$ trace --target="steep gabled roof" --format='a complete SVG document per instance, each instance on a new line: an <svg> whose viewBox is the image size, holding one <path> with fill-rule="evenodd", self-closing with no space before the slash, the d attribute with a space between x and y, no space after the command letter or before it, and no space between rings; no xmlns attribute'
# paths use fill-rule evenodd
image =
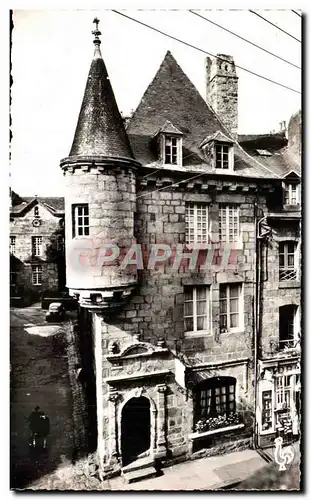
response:
<svg viewBox="0 0 311 500"><path fill-rule="evenodd" d="M205 144L211 141L217 141L222 142L231 143L234 141L222 132L218 130L218 131L213 134L206 137L202 142L200 146L201 147Z"/></svg>
<svg viewBox="0 0 311 500"><path fill-rule="evenodd" d="M212 172L212 167L207 162L200 145L205 138L219 132L229 138L231 142L235 142L214 111L204 100L195 87L180 67L170 52L168 50L157 73L145 92L127 127L127 131L135 157L139 161L144 165L156 168L170 168L166 165L163 165L156 152L151 146L151 139L158 131L166 119L183 133L183 166L178 169L187 171L191 170ZM238 146L235 149L235 171L229 175L238 175L254 177L278 177L271 170L267 169L259 162L251 157ZM222 172L218 175L228 175L227 172Z"/></svg>
<svg viewBox="0 0 311 500"><path fill-rule="evenodd" d="M97 156L133 158L131 147L124 126L123 120L119 112L106 67L99 48L100 41L96 38L94 56L90 68L78 121L73 142L69 156Z"/></svg>
<svg viewBox="0 0 311 500"><path fill-rule="evenodd" d="M178 129L168 120L166 120L163 126L158 130L157 134L163 132L161 133L172 134L183 135L183 133Z"/></svg>
<svg viewBox="0 0 311 500"><path fill-rule="evenodd" d="M19 197L20 203L12 206L11 209L11 213L17 215L25 213L37 204L41 204L44 207L51 213L56 216L63 215L64 211L64 197L22 197L24 198Z"/></svg>

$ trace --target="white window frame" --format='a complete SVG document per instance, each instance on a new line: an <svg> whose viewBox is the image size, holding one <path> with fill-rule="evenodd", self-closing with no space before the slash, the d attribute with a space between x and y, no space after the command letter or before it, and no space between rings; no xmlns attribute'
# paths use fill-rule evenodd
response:
<svg viewBox="0 0 311 500"><path fill-rule="evenodd" d="M280 347L281 343L290 342L292 339L292 346L288 346L291 348L295 348L296 346L299 341L300 327L300 307L294 304L284 304L290 306L294 307L293 324L293 338L291 339L280 341L280 338L279 341L279 348L282 352L285 349ZM280 314L281 306L279 309L279 320L280 318Z"/></svg>
<svg viewBox="0 0 311 500"><path fill-rule="evenodd" d="M240 227L240 207L234 204L230 204L220 203L219 206L219 239L220 243L233 243L240 244L241 240ZM233 237L234 238L230 239L230 214L233 209L233 217L232 221L233 225ZM225 222L225 240L222 236L224 232L222 229L223 223L223 219ZM237 222L237 230L238 231L234 232L234 225L235 219ZM221 215L225 212L225 216Z"/></svg>
<svg viewBox="0 0 311 500"><path fill-rule="evenodd" d="M186 244L203 243L209 243L210 241L209 234L210 236L209 225L209 208L207 203L197 203L187 202L186 205L185 219L186 229ZM192 209L193 213L190 213Z"/></svg>
<svg viewBox="0 0 311 500"><path fill-rule="evenodd" d="M90 236L89 211L89 206L86 202L82 204L76 204L72 206L73 216L73 237L82 236Z"/></svg>
<svg viewBox="0 0 311 500"><path fill-rule="evenodd" d="M227 326L226 331L222 331L222 327L220 325L220 316L225 315L219 311L219 325L221 334L228 333L239 332L244 331L244 292L243 288L244 288L242 283L230 283L228 284L220 284L219 293L219 305L221 301L226 301L226 320ZM230 304L230 291L231 287L238 287L238 313L237 311L238 317L238 325L235 327L230 327L230 314L236 314L236 312L231 313ZM220 297L220 291L223 286L226 290L226 298L222 299Z"/></svg>
<svg viewBox="0 0 311 500"><path fill-rule="evenodd" d="M295 182L286 182L285 185L285 190L284 203L286 206L289 205L295 206L300 204L300 184ZM295 185L296 195L296 200L297 201L293 202L293 188Z"/></svg>
<svg viewBox="0 0 311 500"><path fill-rule="evenodd" d="M162 145L163 143L162 149L163 164L167 165L180 166L182 163L182 137L167 134L163 134ZM172 161L173 157L173 149L174 145L172 144L173 140L176 140L176 164L171 161L166 161L166 151L167 141L171 143L167 145L170 147L170 157Z"/></svg>
<svg viewBox="0 0 311 500"><path fill-rule="evenodd" d="M41 257L43 254L43 241L42 236L38 235L39 236L33 236L32 239L32 255L34 256Z"/></svg>
<svg viewBox="0 0 311 500"><path fill-rule="evenodd" d="M36 286L41 286L42 284L42 265L37 265L37 264L32 266L32 284Z"/></svg>
<svg viewBox="0 0 311 500"><path fill-rule="evenodd" d="M288 240L284 241L280 241L279 244L279 281L297 281L299 278L299 273L298 250L298 243L293 240ZM289 267L288 263L288 255L294 255L294 265ZM289 244L294 244L294 254L288 252L288 248ZM284 266L280 266L280 256L284 254ZM284 245L284 252L281 252L281 246Z"/></svg>
<svg viewBox="0 0 311 500"><path fill-rule="evenodd" d="M13 255L15 255L16 251L16 237L17 236L14 235L10 236L10 253Z"/></svg>
<svg viewBox="0 0 311 500"><path fill-rule="evenodd" d="M216 142L214 146L215 164L215 169L220 170L228 171L232 171L233 169L234 154L233 153L233 146L227 143L217 142ZM228 167L224 167L224 148L228 148ZM217 162L217 152L218 148L221 148L221 165L219 166Z"/></svg>
<svg viewBox="0 0 311 500"><path fill-rule="evenodd" d="M185 303L189 302L190 304L192 301L192 307L193 315L186 315L184 306L184 322L185 336L191 336L212 335L212 317L211 310L212 312L211 293L211 286L200 286L198 287L194 286L192 287L187 287L188 289L192 289L192 300L184 301ZM203 287L206 291L206 314L202 315L197 315L197 292L198 288L202 289ZM197 330L197 323L198 317L203 317L201 316L206 316L207 329L201 330ZM186 319L191 318L193 319L193 330L186 330Z"/></svg>

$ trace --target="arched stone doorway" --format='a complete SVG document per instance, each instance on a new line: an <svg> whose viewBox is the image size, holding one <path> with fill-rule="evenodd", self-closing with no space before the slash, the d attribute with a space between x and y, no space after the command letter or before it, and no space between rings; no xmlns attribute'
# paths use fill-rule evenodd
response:
<svg viewBox="0 0 311 500"><path fill-rule="evenodd" d="M134 461L141 455L150 449L150 402L148 398L142 396L140 397L133 397L125 404L122 410L121 423L121 442L122 464L124 466Z"/></svg>

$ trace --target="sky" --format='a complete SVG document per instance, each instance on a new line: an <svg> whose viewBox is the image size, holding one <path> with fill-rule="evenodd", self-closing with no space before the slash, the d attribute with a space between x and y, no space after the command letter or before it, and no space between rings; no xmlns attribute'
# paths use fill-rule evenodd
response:
<svg viewBox="0 0 311 500"><path fill-rule="evenodd" d="M59 165L60 159L69 155L93 52L93 20L96 15L100 19L101 49L120 111L126 115L136 108L144 92L156 73L167 51L171 51L178 63L201 94L205 98L205 54L166 37L108 10L16 10L13 14L12 51L11 55L13 83L11 90L12 102L11 107L12 129L10 179L11 187L22 196L64 196L63 177ZM136 10L132 8L122 12L213 54L227 54L233 56L236 64L301 92L301 70L286 63L256 48L185 10ZM237 68L239 80L239 133L265 133L279 129L281 120L288 122L291 115L301 108L301 95L266 81ZM245 10L214 10L199 10L200 14L300 67L302 44ZM262 11L257 8L257 12L301 41L301 19L290 10L276 10Z"/></svg>

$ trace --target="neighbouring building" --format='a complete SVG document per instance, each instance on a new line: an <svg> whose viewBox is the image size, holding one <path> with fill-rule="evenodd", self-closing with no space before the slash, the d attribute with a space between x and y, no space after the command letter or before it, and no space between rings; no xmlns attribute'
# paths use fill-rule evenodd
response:
<svg viewBox="0 0 311 500"><path fill-rule="evenodd" d="M286 140L284 133L264 135L239 136L240 145L253 157L257 159L282 179L282 183L279 187L281 194L265 215L272 234L268 241L259 238L257 250L258 260L258 288L257 292L259 301L258 318L258 327L257 416L257 427L258 445L263 446L273 445L278 427L284 426L287 419L291 422L294 436L299 434L301 406L301 284L301 157L301 112L297 112L289 121Z"/></svg>
<svg viewBox="0 0 311 500"><path fill-rule="evenodd" d="M76 335L88 339L88 348L80 351L82 368L95 374L98 462L103 475L119 470L139 457L165 460L176 457L188 457L196 452L211 454L250 446L268 434L274 436L278 403L298 404L286 398L286 369L298 376L296 341L299 337L299 255L300 185L299 162L293 159L284 133L264 136L238 136L238 81L233 58L223 54L213 61L207 61L207 97L205 101L169 52L125 127L117 106L101 51L97 24L94 42L95 48L70 155L60 161L65 183L65 211L67 288L79 301L81 313Z"/></svg>
<svg viewBox="0 0 311 500"><path fill-rule="evenodd" d="M57 197L21 197L11 190L10 225L10 294L12 303L28 303L41 298L42 294L49 292L56 292L65 289L64 242L64 199Z"/></svg>

